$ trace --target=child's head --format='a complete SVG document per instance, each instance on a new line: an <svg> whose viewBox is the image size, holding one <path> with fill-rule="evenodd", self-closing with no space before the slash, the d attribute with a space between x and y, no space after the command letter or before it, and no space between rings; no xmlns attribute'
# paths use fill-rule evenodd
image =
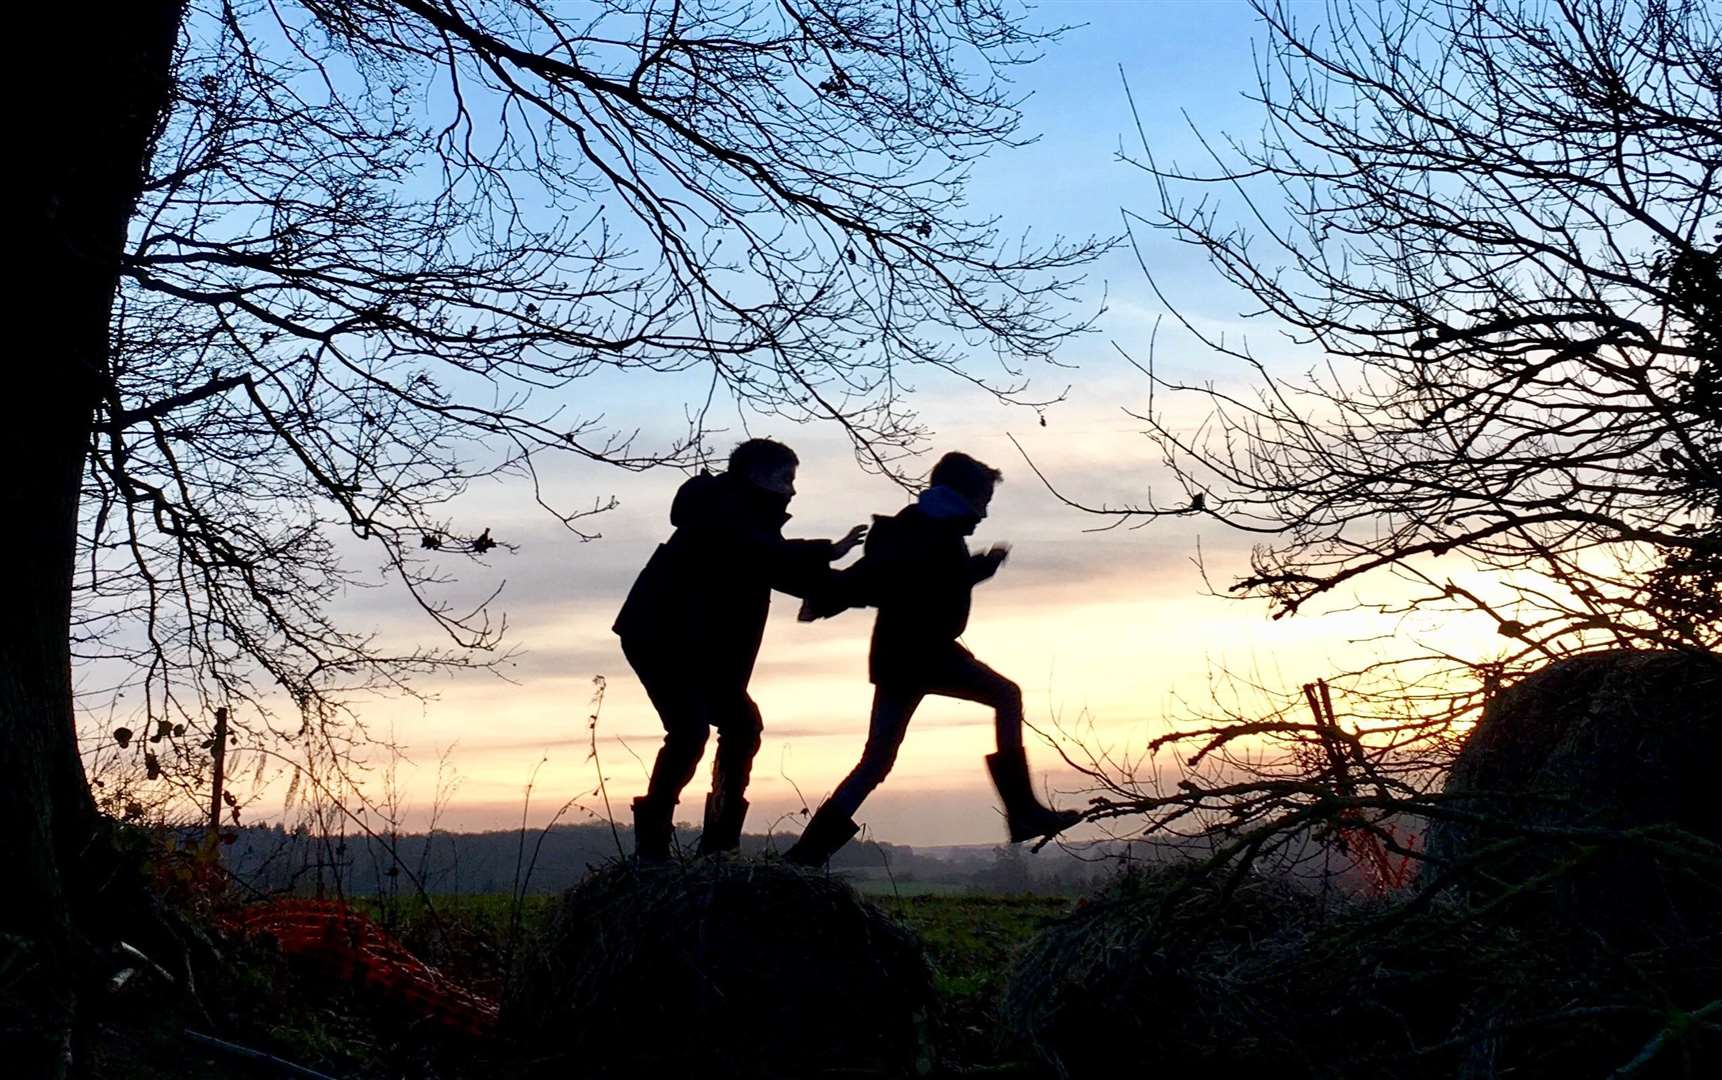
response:
<svg viewBox="0 0 1722 1080"><path fill-rule="evenodd" d="M952 488L974 507L980 517L984 517L996 486L1002 479L1002 473L970 456L959 452L946 453L935 465L930 475L930 485Z"/></svg>
<svg viewBox="0 0 1722 1080"><path fill-rule="evenodd" d="M730 454L728 468L731 473L764 490L786 497L795 495L794 479L799 461L797 455L787 446L771 439L753 438L738 444Z"/></svg>

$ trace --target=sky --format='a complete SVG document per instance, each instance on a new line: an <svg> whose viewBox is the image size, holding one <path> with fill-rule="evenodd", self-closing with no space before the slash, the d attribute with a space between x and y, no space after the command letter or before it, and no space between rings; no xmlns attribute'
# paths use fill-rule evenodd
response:
<svg viewBox="0 0 1722 1080"><path fill-rule="evenodd" d="M1147 383L1120 353L1144 357L1155 320L1164 314L1127 248L1092 268L1085 300L1107 305L1094 333L1068 344L1038 385L1070 393L1044 416L1000 405L960 385L922 384L914 400L939 452L959 448L1003 469L1006 479L972 544L1009 541L1015 550L998 576L978 589L965 645L1023 686L1031 725L1116 751L1137 751L1170 722L1207 702L1214 673L1238 669L1266 682L1292 686L1331 672L1351 640L1379 631L1351 616L1270 622L1265 605L1209 596L1195 560L1199 550L1218 588L1244 567L1249 541L1193 518L1166 519L1137 530L1090 531L1105 522L1066 507L1034 476L1010 436L1067 495L1093 505L1175 498L1128 408L1143 409ZM463 572L462 589L481 596L499 583L515 656L498 672L425 679L429 700L383 700L364 707L366 725L395 743L407 828L428 825L440 759L460 778L436 825L453 830L541 823L568 798L579 802L564 821L603 812L598 777L619 820L643 784L661 729L609 628L636 571L669 532L668 504L683 475L666 469L635 475L600 466L559 463L546 479L569 502L616 498L617 508L587 522L602 537L581 544L535 507L518 481L488 482L463 497L458 514L515 547ZM1162 162L1194 156L1184 113L1206 130L1250 135L1261 121L1243 94L1253 83L1252 46L1261 32L1246 4L1224 0L1068 0L1040 5L1045 20L1080 24L1018 79L1035 145L993 155L975 170L970 204L1038 234L1117 233L1123 207L1148 208L1146 178L1116 156L1136 136L1123 84L1127 78L1154 153ZM752 686L766 725L755 770L748 830L795 831L794 813L816 804L857 760L866 734L868 611L809 626L795 623L793 599L777 598ZM915 845L1002 843L1004 830L981 758L993 748L991 718L982 707L932 698L915 717L893 774L857 816L876 838ZM717 446L758 434L790 442L802 460L788 536L831 537L905 503L900 488L858 469L840 432L731 416ZM1225 289L1191 250L1154 235L1142 237L1141 254L1187 314L1205 326L1272 335L1241 320L1245 299ZM356 593L341 605L349 626L403 639L433 632L396 592ZM673 386L628 382L602 388L603 411L653 428L682 416ZM1200 382L1241 377L1194 342L1163 331L1156 354L1162 367ZM1078 803L1075 780L1050 743L1030 737L1030 763L1061 803ZM685 793L677 818L698 822L706 783L705 769ZM605 682L595 737L587 725L597 677ZM249 814L267 819L277 794L265 791Z"/></svg>

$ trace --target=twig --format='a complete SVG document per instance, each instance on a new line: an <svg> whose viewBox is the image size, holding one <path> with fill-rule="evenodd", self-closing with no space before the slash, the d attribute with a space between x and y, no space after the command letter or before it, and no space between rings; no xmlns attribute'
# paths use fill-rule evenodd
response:
<svg viewBox="0 0 1722 1080"><path fill-rule="evenodd" d="M282 1075L307 1080L337 1080L329 1075L298 1065L276 1056L217 1038L186 1028L184 1035L194 1042L232 1057L251 1062L268 1068Z"/></svg>

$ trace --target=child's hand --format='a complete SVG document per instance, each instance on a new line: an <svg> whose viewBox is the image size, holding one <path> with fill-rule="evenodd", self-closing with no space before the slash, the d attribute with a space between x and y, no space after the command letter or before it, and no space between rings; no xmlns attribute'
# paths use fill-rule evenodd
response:
<svg viewBox="0 0 1722 1080"><path fill-rule="evenodd" d="M868 532L868 526L862 524L854 527L845 534L840 540L833 542L831 555L832 561L840 560L862 542ZM809 618L801 621L810 621Z"/></svg>
<svg viewBox="0 0 1722 1080"><path fill-rule="evenodd" d="M993 561L995 567L1000 566L1006 561L1011 550L1011 546L1007 543L994 543L986 553L987 557Z"/></svg>
<svg viewBox="0 0 1722 1080"><path fill-rule="evenodd" d="M797 622L808 623L815 621L818 618L811 599L803 599L797 614Z"/></svg>

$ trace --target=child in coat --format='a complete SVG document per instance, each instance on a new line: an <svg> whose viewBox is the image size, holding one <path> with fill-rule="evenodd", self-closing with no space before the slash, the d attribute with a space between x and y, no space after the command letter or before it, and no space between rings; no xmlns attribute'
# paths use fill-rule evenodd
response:
<svg viewBox="0 0 1722 1080"><path fill-rule="evenodd" d="M632 801L637 855L645 862L669 858L674 808L703 755L710 729L717 729L717 744L699 849L703 855L737 849L748 807L745 794L764 725L748 690L774 589L804 596L833 571L828 566L858 545L866 529L859 525L839 541L784 539L798 460L791 448L767 439L750 439L734 449L727 473L698 475L685 482L674 497L670 517L675 532L656 551L638 576L615 623L623 651L660 716L666 735L654 762L646 794Z"/></svg>
<svg viewBox="0 0 1722 1080"><path fill-rule="evenodd" d="M864 800L888 775L914 712L928 694L987 704L994 710L997 751L985 760L1005 809L1011 843L1056 834L1080 820L1080 813L1047 809L1032 790L1022 739L1023 707L1020 687L982 662L958 642L968 620L973 586L992 577L1009 554L1004 544L971 555L965 541L986 513L1001 473L966 454L949 453L934 466L928 487L915 503L891 517L875 516L861 561L832 577L828 589L807 599L799 616L804 621L830 616L855 605L877 607L869 658L869 677L875 688L867 742L861 760L817 811L786 859L805 865L822 865L859 830L852 817Z"/></svg>

